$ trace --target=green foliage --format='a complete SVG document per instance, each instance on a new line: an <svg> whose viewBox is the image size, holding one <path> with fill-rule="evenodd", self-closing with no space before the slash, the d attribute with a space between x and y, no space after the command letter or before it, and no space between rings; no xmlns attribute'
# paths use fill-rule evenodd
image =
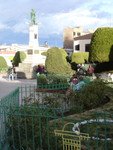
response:
<svg viewBox="0 0 113 150"><path fill-rule="evenodd" d="M109 98L106 97L109 91L112 91L110 90L112 89L107 86L106 85L103 81L99 80L93 80L95 81L91 82L81 90L80 91L75 93L74 91L70 96L70 101L72 101L76 104L74 105L82 106L82 109L85 110L89 110L100 106L103 105L108 102Z"/></svg>
<svg viewBox="0 0 113 150"><path fill-rule="evenodd" d="M40 149L47 150L49 146L51 150L55 149L57 147L58 141L56 141L56 138L54 132L55 127L56 129L56 125L55 123L53 124L49 122L53 119L56 119L57 117L55 113L56 110L54 110L50 108L39 108L37 104L33 104L31 105L22 106L19 108L13 108L11 109L7 119L8 119L7 126L7 141L9 145L10 149L18 149L31 150L35 149L36 150ZM49 138L49 143L48 141Z"/></svg>
<svg viewBox="0 0 113 150"><path fill-rule="evenodd" d="M53 84L66 83L67 83L70 78L70 76L69 75L55 74L48 74L47 77L48 82Z"/></svg>
<svg viewBox="0 0 113 150"><path fill-rule="evenodd" d="M57 94L47 95L43 98L43 105L45 105L45 107L52 108L58 109L57 108L61 109L62 107L64 96L64 95L56 93ZM60 114L61 113L59 109L59 112L56 113Z"/></svg>
<svg viewBox="0 0 113 150"><path fill-rule="evenodd" d="M113 71L113 62L104 62L102 63L97 63L95 67L95 73L108 72L108 71L111 72Z"/></svg>
<svg viewBox="0 0 113 150"><path fill-rule="evenodd" d="M47 84L48 82L45 74L38 74L37 77L37 84Z"/></svg>
<svg viewBox="0 0 113 150"><path fill-rule="evenodd" d="M113 61L113 28L105 27L103 28L98 28L94 33L92 37L91 44L90 57L89 55L90 61L95 62L106 62Z"/></svg>
<svg viewBox="0 0 113 150"><path fill-rule="evenodd" d="M85 63L85 59L87 62L89 58L89 52L75 52L77 53L72 53L71 58L71 62L73 63L74 62L78 64L82 64Z"/></svg>
<svg viewBox="0 0 113 150"><path fill-rule="evenodd" d="M10 61L13 60L14 56L9 56L8 58Z"/></svg>
<svg viewBox="0 0 113 150"><path fill-rule="evenodd" d="M69 75L55 74L48 74L47 76L44 74L38 74L37 76L37 80L38 84L55 84L64 83L68 83L68 82L70 78L70 76Z"/></svg>
<svg viewBox="0 0 113 150"><path fill-rule="evenodd" d="M7 63L4 57L0 56L0 68L7 68L7 66L8 68Z"/></svg>
<svg viewBox="0 0 113 150"><path fill-rule="evenodd" d="M47 52L42 52L41 55L47 56Z"/></svg>
<svg viewBox="0 0 113 150"><path fill-rule="evenodd" d="M49 49L47 53L47 56L45 64L46 69L48 73L59 74L72 74L72 71L70 66L67 62L66 60L67 54L64 49L60 49L56 47Z"/></svg>
<svg viewBox="0 0 113 150"><path fill-rule="evenodd" d="M26 57L26 56L25 52L21 51L17 51L13 59L13 63L16 67L17 66L20 64L18 63L22 63Z"/></svg>

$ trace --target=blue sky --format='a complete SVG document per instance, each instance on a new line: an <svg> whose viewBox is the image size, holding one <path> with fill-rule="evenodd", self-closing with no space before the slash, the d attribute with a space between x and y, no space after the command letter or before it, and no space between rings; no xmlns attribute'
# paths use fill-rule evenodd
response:
<svg viewBox="0 0 113 150"><path fill-rule="evenodd" d="M69 27L83 26L84 30L93 29L104 26L108 26L112 27L113 25L113 15L112 0L59 0L0 0L0 44L7 43L5 44L13 43L28 44L28 33L29 29L28 26L30 18L30 13L32 8L33 9L37 12L37 19L39 27L39 40L41 45L45 41L49 41L47 42L56 46L62 44L63 30L66 27L71 26Z"/></svg>

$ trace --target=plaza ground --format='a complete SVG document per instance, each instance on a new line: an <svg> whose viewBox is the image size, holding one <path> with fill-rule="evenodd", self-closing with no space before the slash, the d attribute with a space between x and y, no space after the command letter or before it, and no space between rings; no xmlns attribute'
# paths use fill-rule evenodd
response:
<svg viewBox="0 0 113 150"><path fill-rule="evenodd" d="M8 78L4 76L0 76L0 98L1 98L7 95L12 91L18 87L25 86L29 85L28 86L36 85L36 79L31 80L29 79L19 79L11 81L12 80L8 80Z"/></svg>

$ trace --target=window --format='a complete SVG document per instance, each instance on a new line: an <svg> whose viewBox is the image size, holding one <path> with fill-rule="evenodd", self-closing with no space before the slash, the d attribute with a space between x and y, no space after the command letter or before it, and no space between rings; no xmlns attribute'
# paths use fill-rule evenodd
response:
<svg viewBox="0 0 113 150"><path fill-rule="evenodd" d="M90 44L85 44L85 52L89 52L90 50Z"/></svg>
<svg viewBox="0 0 113 150"><path fill-rule="evenodd" d="M79 51L80 49L80 45L75 45L75 50Z"/></svg>
<svg viewBox="0 0 113 150"><path fill-rule="evenodd" d="M76 32L73 32L73 36L77 35L76 34Z"/></svg>
<svg viewBox="0 0 113 150"><path fill-rule="evenodd" d="M34 34L34 39L37 39L37 34Z"/></svg>
<svg viewBox="0 0 113 150"><path fill-rule="evenodd" d="M82 34L79 32L77 32L77 36L80 36Z"/></svg>
<svg viewBox="0 0 113 150"><path fill-rule="evenodd" d="M28 56L29 55L33 54L33 50L32 49L28 49L27 52Z"/></svg>

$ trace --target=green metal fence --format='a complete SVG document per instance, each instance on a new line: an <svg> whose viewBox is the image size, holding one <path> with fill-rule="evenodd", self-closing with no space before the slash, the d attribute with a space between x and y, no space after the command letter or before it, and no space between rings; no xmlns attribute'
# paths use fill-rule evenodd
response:
<svg viewBox="0 0 113 150"><path fill-rule="evenodd" d="M37 84L37 88L45 89L54 90L67 90L69 88L69 84L67 83L60 83L58 84Z"/></svg>
<svg viewBox="0 0 113 150"><path fill-rule="evenodd" d="M8 95L0 99L0 150L2 150L3 145L5 144L5 146L7 146L6 142L7 136L7 131L6 124L8 120L8 114L10 111L10 107L15 107L19 106L19 88L16 89ZM6 112L8 113L5 113Z"/></svg>
<svg viewBox="0 0 113 150"><path fill-rule="evenodd" d="M90 150L112 150L113 148L113 113L109 112L98 112L94 113L92 112L89 117L82 119L80 119L84 117L83 116L78 119L75 116L75 119L71 119L73 118L71 117L64 118L64 124L66 124L68 122L73 122L74 124L74 129L72 125L71 130L71 131L75 131L73 133L77 132L76 133L76 137L77 135L79 139L80 140L82 133L88 134L89 138L88 140L84 140L85 138L79 142L81 142L81 149ZM71 150L70 148L69 150Z"/></svg>
<svg viewBox="0 0 113 150"><path fill-rule="evenodd" d="M51 93L51 90L47 92L43 91L37 91L37 87L35 86L24 86L19 88L20 94L20 103L21 105L28 104L37 103L39 105L43 106L43 107L48 105L49 106L53 108L59 108L63 110L63 112L67 112L72 106L73 108L73 103L74 102L70 103L69 102L68 96L67 98L66 95L61 93ZM80 112L80 109L79 110Z"/></svg>
<svg viewBox="0 0 113 150"><path fill-rule="evenodd" d="M5 106L6 107L15 106L19 106L19 88L16 89L10 93L6 96L0 99L0 107L4 106L3 107Z"/></svg>
<svg viewBox="0 0 113 150"><path fill-rule="evenodd" d="M113 113L109 112L91 113L86 117L88 118L84 117L83 118L84 114L79 114L74 117L70 116L65 116L64 108L59 106L55 108L55 106L49 105L42 100L46 96L50 97L54 94L37 92L35 86L26 86L24 87L18 88L7 96L1 99L0 104L0 150L57 150L69 150L73 150L73 140L76 144L76 138L80 140L81 145L81 149L86 150L113 150ZM73 132L77 136L72 136L71 140L65 141L65 147L63 147L63 138L58 133L58 136L55 136L55 130L59 131L69 122L73 122L74 126L71 126L65 129L65 130ZM64 99L65 98L63 94L58 95L54 95L57 101L62 95ZM84 136L82 139L81 135L88 135L88 139L86 141ZM66 134L65 139L69 137ZM29 98L29 101L24 101ZM63 103L59 104L63 106ZM72 141L72 143L69 142Z"/></svg>

